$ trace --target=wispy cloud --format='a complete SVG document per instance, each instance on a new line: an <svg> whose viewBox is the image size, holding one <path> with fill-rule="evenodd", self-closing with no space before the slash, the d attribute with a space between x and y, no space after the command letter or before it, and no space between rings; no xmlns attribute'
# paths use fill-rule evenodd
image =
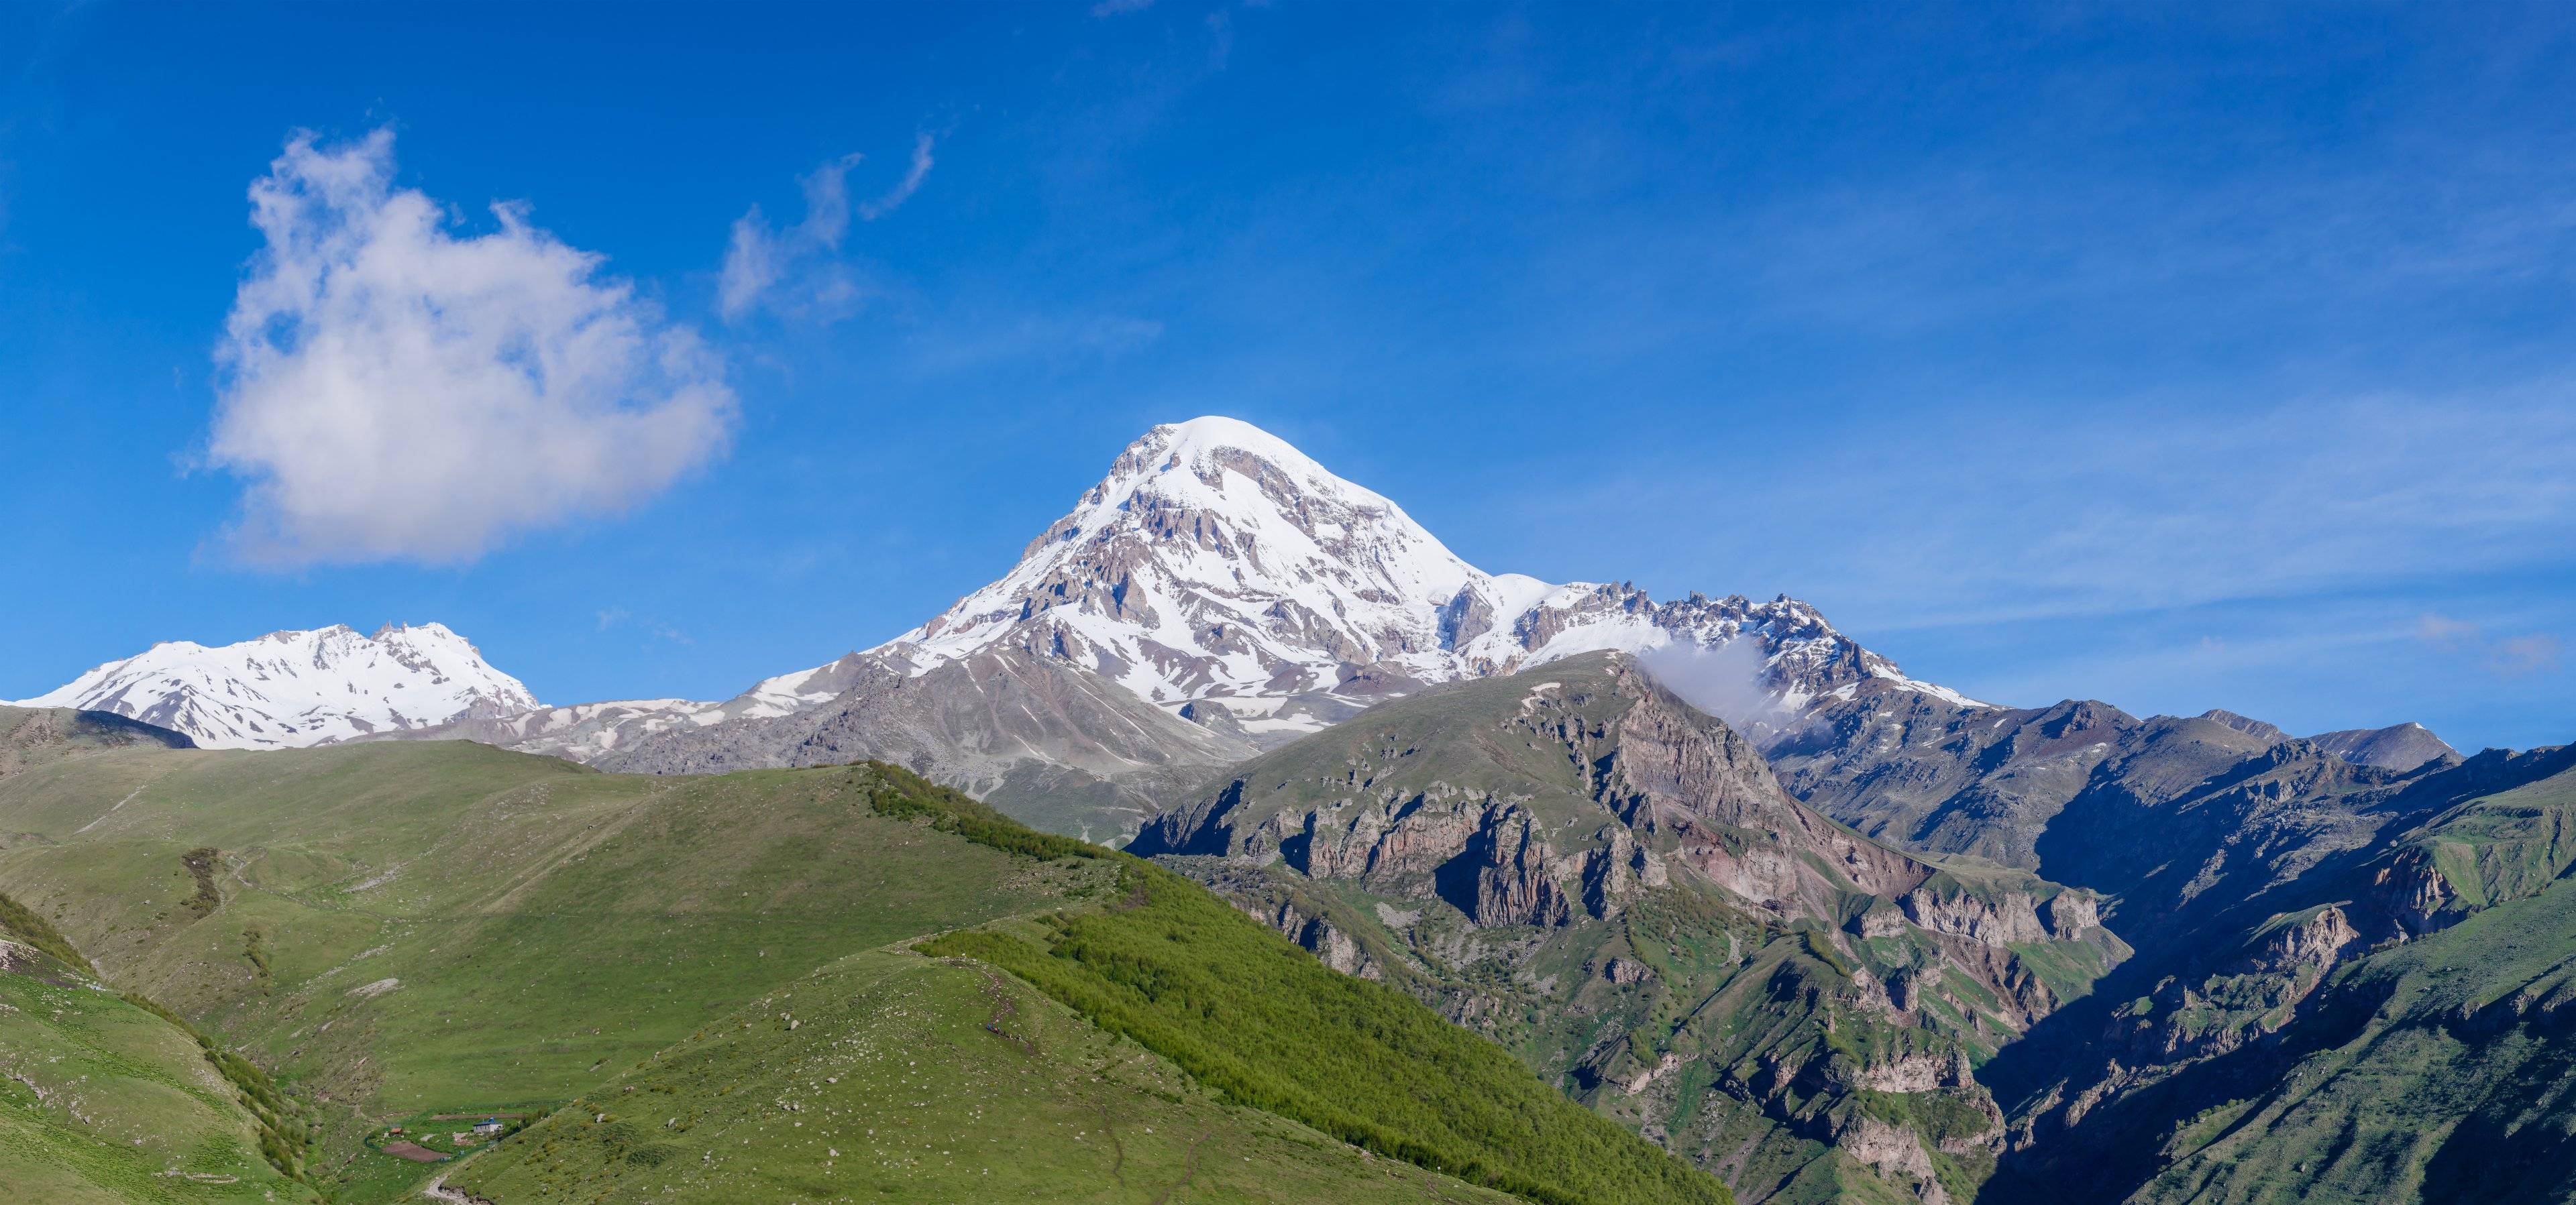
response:
<svg viewBox="0 0 2576 1205"><path fill-rule="evenodd" d="M848 176L866 157L853 153L825 163L800 179L807 210L801 222L782 230L772 227L756 204L734 223L718 283L718 310L729 323L764 307L791 316L828 319L847 315L864 295L854 275L837 257L854 213L863 221L875 221L895 211L918 191L933 165L934 135L919 134L905 175L882 195L854 205L849 197Z"/></svg>
<svg viewBox="0 0 2576 1205"><path fill-rule="evenodd" d="M1092 17L1101 18L1144 11L1152 7L1156 0L1099 0L1090 10Z"/></svg>
<svg viewBox="0 0 2576 1205"><path fill-rule="evenodd" d="M1831 447L1682 460L1648 451L1640 474L1616 484L1619 504L1651 504L1659 513L1762 517L1700 524L1692 539L1632 550L1650 562L1729 565L1734 580L1689 585L1760 592L1776 588L1858 604L1849 621L1877 631L2156 610L2404 583L2415 578L2564 564L2576 514L2576 412L2568 382L2547 381L2477 397L2310 399L2217 412L2149 398L2105 399L2036 417L2026 409L1926 408L1841 433Z"/></svg>
<svg viewBox="0 0 2576 1205"><path fill-rule="evenodd" d="M234 551L256 562L469 562L518 533L631 507L725 450L737 408L718 359L685 327L669 323L625 281L600 275L601 256L571 247L531 224L525 205L494 204L498 231L464 238L450 232L450 213L420 190L394 188L393 134L382 129L359 141L330 147L300 132L250 191L254 223L267 241L240 287L216 356L224 379L204 462L247 479L240 516L224 536Z"/></svg>
<svg viewBox="0 0 2576 1205"><path fill-rule="evenodd" d="M2493 676L2509 680L2557 672L2563 664L2563 645L2556 637L2544 633L2491 637L2481 625L2427 612L2418 620L2417 637L2424 643L2472 662Z"/></svg>
<svg viewBox="0 0 2576 1205"><path fill-rule="evenodd" d="M885 194L861 207L861 216L866 220L873 221L895 210L916 192L933 166L933 136L925 133L918 136L905 177Z"/></svg>

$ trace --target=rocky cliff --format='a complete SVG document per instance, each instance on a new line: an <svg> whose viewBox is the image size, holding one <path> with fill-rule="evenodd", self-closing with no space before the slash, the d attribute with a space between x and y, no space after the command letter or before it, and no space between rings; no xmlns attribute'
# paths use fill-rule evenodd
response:
<svg viewBox="0 0 2576 1205"><path fill-rule="evenodd" d="M1243 764L1194 799L1149 823L1131 848L1178 864L1342 968L1403 984L1456 1019L1496 1036L1580 1097L1727 1177L1748 1200L1802 1201L1876 1192L1943 1201L1971 1191L2004 1139L2003 1115L1967 1068L2085 987L2126 951L2100 924L2096 901L2021 873L1939 865L1871 842L1785 794L1750 741L1662 688L1632 657L1597 653L1511 676L1427 691Z"/></svg>

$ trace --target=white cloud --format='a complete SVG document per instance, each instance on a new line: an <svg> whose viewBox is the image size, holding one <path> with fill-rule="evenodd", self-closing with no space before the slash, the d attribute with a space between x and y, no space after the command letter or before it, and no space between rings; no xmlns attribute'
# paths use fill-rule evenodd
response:
<svg viewBox="0 0 2576 1205"><path fill-rule="evenodd" d="M861 220L874 221L894 211L917 192L933 165L934 136L919 135L905 176L883 195L854 207L848 196L847 176L865 157L855 153L827 162L800 180L807 208L803 220L786 230L773 230L756 204L734 223L718 284L718 308L727 321L735 321L764 306L792 316L829 318L845 315L860 299L861 289L837 257L854 211Z"/></svg>
<svg viewBox="0 0 2576 1205"><path fill-rule="evenodd" d="M1155 0L1100 0L1091 7L1091 15L1097 18L1143 11L1153 6Z"/></svg>
<svg viewBox="0 0 2576 1205"><path fill-rule="evenodd" d="M1693 644L1672 644L1645 650L1636 656L1646 670L1669 690L1702 711L1742 730L1788 718L1782 704L1764 687L1765 654L1756 640L1736 640L1712 649Z"/></svg>
<svg viewBox="0 0 2576 1205"><path fill-rule="evenodd" d="M600 275L601 259L530 225L523 205L494 204L498 231L464 238L450 232L450 214L420 190L394 188L393 135L383 129L357 142L328 148L299 132L250 191L254 223L267 241L240 287L216 358L225 372L205 461L248 479L240 515L226 537L241 555L271 563L473 560L517 533L632 507L725 450L737 406L717 359L687 328L670 324L625 281Z"/></svg>
<svg viewBox="0 0 2576 1205"><path fill-rule="evenodd" d="M933 165L933 137L926 133L918 136L906 174L899 183L878 199L861 207L861 216L866 220L873 221L893 211L916 192Z"/></svg>

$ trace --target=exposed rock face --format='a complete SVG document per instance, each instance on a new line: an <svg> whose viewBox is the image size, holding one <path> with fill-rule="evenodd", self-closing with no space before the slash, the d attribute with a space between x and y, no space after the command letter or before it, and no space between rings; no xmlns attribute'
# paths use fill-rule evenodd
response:
<svg viewBox="0 0 2576 1205"><path fill-rule="evenodd" d="M2271 742L2208 718L2140 720L2104 703L2071 700L2045 709L1965 709L1920 692L1864 690L1820 709L1810 723L1770 741L1764 752L1792 794L1873 838L1934 854L1970 854L2024 869L2043 870L2037 842L2072 800L2108 780L2159 798L2269 747Z"/></svg>
<svg viewBox="0 0 2576 1205"><path fill-rule="evenodd" d="M1324 917L1307 915L1292 901L1280 901L1267 913L1251 908L1247 910L1317 956L1319 960L1339 972L1371 980L1383 978L1383 970L1349 934Z"/></svg>
<svg viewBox="0 0 2576 1205"><path fill-rule="evenodd" d="M1985 857L2122 899L2118 915L2070 919L2063 928L2107 924L2145 952L2166 947L2216 917L2382 839L2419 807L2410 785L2450 762L2438 758L2401 773L2356 762L2234 713L2138 719L2099 703L2067 702L2048 709L1963 711L1921 694L1865 691L1819 711L1817 724L1776 739L1767 751L1789 791L1862 832L1908 849ZM2231 921L2240 928L2275 909ZM2090 907L2073 899L2055 907Z"/></svg>
<svg viewBox="0 0 2576 1205"><path fill-rule="evenodd" d="M2066 892L2052 898L2039 907L2041 918L2049 933L2054 937L2070 939L2080 938L2089 930L2101 927L2098 898L2086 892Z"/></svg>
<svg viewBox="0 0 2576 1205"><path fill-rule="evenodd" d="M1545 1049L1571 1017L1599 1017L1537 1064L1541 1073L1735 1182L1749 1201L1776 1190L1782 1164L1931 1200L1943 1198L1934 1157L1985 1160L2003 1140L2001 1115L1967 1070L1972 1059L2062 1003L2019 951L2040 944L2068 965L2105 966L2124 953L2087 898L2018 873L1956 874L1860 837L1785 794L1750 741L1667 693L1633 660L1614 654L1571 659L1515 676L1428 691L1240 765L1190 803L1151 820L1130 850L1171 860L1339 966L1374 948L1376 973L1517 1049ZM1924 1096L1926 1115L1953 1119L1937 1132L1870 1120L1856 1092ZM1331 904L1335 891L1364 892L1372 913ZM1959 1131L1958 1117L1990 1119Z"/></svg>
<svg viewBox="0 0 2576 1205"><path fill-rule="evenodd" d="M2261 937L2215 973L2197 981L2171 980L2158 990L2149 1009L2123 1013L2128 1035L2124 1042L2126 1061L2136 1066L2224 1055L2280 1029L2341 959L2363 942L2344 910L2328 906L2307 919L2283 925Z"/></svg>
<svg viewBox="0 0 2576 1205"><path fill-rule="evenodd" d="M1874 1168L1913 1192L1926 1205L1948 1205L1951 1198L1940 1182L1929 1152L1914 1133L1866 1114L1854 1113L1841 1120L1830 1138L1835 1147L1851 1157Z"/></svg>
<svg viewBox="0 0 2576 1205"><path fill-rule="evenodd" d="M2400 851L2376 869L2371 882L2370 900L2407 934L2421 935L2440 927L2446 907L2458 894L2434 866L2429 851L2419 847Z"/></svg>
<svg viewBox="0 0 2576 1205"><path fill-rule="evenodd" d="M1485 739L1563 750L1574 798L1549 808L1516 792L1464 787L1436 777L1418 782L1410 751L1396 752L1387 764L1312 766L1309 758L1283 760L1313 776L1261 788L1269 770L1251 768L1198 802L1154 818L1131 848L1137 853L1212 854L1258 861L1280 860L1308 876L1353 879L1380 890L1399 891L1427 874L1431 889L1480 925L1561 924L1576 911L1607 918L1642 890L1669 883L1672 863L1684 864L1744 899L1790 916L1827 916L1848 890L1894 895L1924 884L1933 868L1849 833L1784 795L1751 745L1722 723L1694 712L1621 659L1575 672L1595 694L1554 681L1534 684ZM1943 923L1978 924L1944 910Z"/></svg>
<svg viewBox="0 0 2576 1205"><path fill-rule="evenodd" d="M1638 960L1614 957L1605 964L1602 974L1610 983L1623 985L1641 983L1652 976L1651 968Z"/></svg>
<svg viewBox="0 0 2576 1205"><path fill-rule="evenodd" d="M2256 950L2249 952L2242 966L2243 973L2275 974L2304 969L2321 973L2334 965L2345 952L2363 939L2342 908L2328 905L2307 920L2280 928Z"/></svg>
<svg viewBox="0 0 2576 1205"><path fill-rule="evenodd" d="M1901 1055L1886 1062L1863 1067L1849 1075L1849 1086L1882 1092L1913 1093L1945 1088L1966 1088L1973 1085L1973 1077L1964 1051L1951 1049L1939 1052Z"/></svg>
<svg viewBox="0 0 2576 1205"><path fill-rule="evenodd" d="M1985 945L2003 945L2014 942L2044 941L2055 935L2038 917L2038 904L2028 892L2009 892L1999 901L1919 889L1908 891L1897 900L1907 922L1933 932L1960 935Z"/></svg>

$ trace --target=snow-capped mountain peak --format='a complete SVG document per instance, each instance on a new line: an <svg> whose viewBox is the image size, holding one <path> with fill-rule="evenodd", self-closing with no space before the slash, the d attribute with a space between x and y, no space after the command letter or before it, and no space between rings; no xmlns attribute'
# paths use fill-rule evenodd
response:
<svg viewBox="0 0 2576 1205"><path fill-rule="evenodd" d="M1212 694L1293 693L1334 687L1333 668L1438 648L1437 608L1471 582L1488 581L1385 497L1337 477L1277 437L1236 419L1202 418L1154 428L1119 455L1107 478L1082 495L1071 512L1031 543L1014 570L899 640L924 667L1005 643L1080 661L1151 701L1173 703Z"/></svg>
<svg viewBox="0 0 2576 1205"><path fill-rule="evenodd" d="M99 666L58 689L15 705L33 707L71 707L112 712L186 733L207 749L300 747L443 723L472 713L503 714L535 709L540 704L520 681L490 666L471 642L439 623L386 626L368 637L345 625L276 632L220 647L179 640L159 643L133 657Z"/></svg>
<svg viewBox="0 0 2576 1205"><path fill-rule="evenodd" d="M1237 419L1205 417L1154 428L1123 451L1106 476L1028 547L1013 571L874 653L910 660L916 672L999 645L1069 660L1165 707L1216 701L1254 733L1307 731L1424 684L1495 673L1597 650L1713 649L1757 636L1761 654L1748 668L1772 707L1795 707L1873 679L1939 693L1837 633L1809 605L1783 596L1768 603L1699 597L1659 604L1628 584L1552 583L1519 574L1489 574L1465 562L1386 497L1337 476L1278 437Z"/></svg>

